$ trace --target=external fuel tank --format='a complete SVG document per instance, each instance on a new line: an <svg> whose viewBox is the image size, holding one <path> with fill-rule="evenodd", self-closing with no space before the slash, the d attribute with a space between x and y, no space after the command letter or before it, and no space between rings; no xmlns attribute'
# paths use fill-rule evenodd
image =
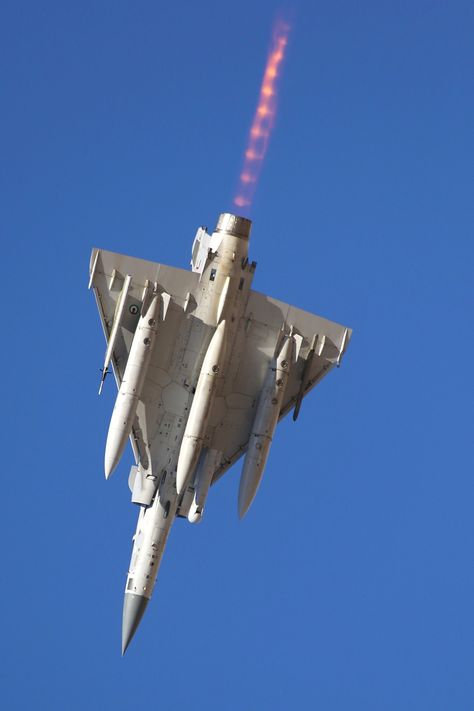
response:
<svg viewBox="0 0 474 711"><path fill-rule="evenodd" d="M244 516L251 504L257 492L264 470L272 442L273 434L277 424L291 367L294 357L295 341L293 336L287 336L281 348L277 357L270 362L262 390L259 399L240 480L238 500L238 511L240 519Z"/></svg>

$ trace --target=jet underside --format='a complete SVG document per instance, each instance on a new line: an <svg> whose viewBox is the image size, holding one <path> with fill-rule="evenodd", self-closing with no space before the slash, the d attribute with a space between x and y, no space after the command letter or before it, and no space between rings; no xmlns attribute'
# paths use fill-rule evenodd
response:
<svg viewBox="0 0 474 711"><path fill-rule="evenodd" d="M176 517L187 517L193 524L201 520L209 489L240 457L245 456L239 491L238 511L241 518L252 503L262 477L276 425L291 409L296 420L304 396L339 362L350 340L350 329L251 290L256 264L247 259L251 221L223 212L212 236L201 227L193 244L192 272L97 249L92 250L89 281L95 295L107 343L101 386L111 366L119 390L108 433L104 465L107 478L114 471L129 440L135 460L129 479L133 502L141 506L125 590L123 625L123 652L127 648L150 599L171 525Z"/></svg>

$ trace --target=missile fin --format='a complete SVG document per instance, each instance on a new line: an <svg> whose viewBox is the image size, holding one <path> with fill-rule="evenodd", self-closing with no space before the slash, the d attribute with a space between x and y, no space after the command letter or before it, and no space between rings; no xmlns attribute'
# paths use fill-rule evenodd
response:
<svg viewBox="0 0 474 711"><path fill-rule="evenodd" d="M302 343L303 343L303 338L301 335L294 333L293 336L295 343L294 358L294 362L297 362L299 355Z"/></svg>
<svg viewBox="0 0 474 711"><path fill-rule="evenodd" d="M319 357L321 357L325 346L326 341L326 337L327 336L323 335L322 336L318 334L316 338L315 349L318 356ZM316 347L317 344L317 349Z"/></svg>
<svg viewBox="0 0 474 711"><path fill-rule="evenodd" d="M339 348L339 354L336 363L337 367L339 367L342 356L344 354L347 343L348 331L350 330L346 327L345 330L341 340L341 344Z"/></svg>
<svg viewBox="0 0 474 711"><path fill-rule="evenodd" d="M307 355L303 368L299 390L296 398L293 416L293 421L296 421L299 415L300 410L307 382L315 352L316 347L319 337L316 333L312 339L310 348ZM324 340L323 345L324 347Z"/></svg>
<svg viewBox="0 0 474 711"><path fill-rule="evenodd" d="M166 316L169 306L171 300L171 296L167 293L166 292L162 292L161 297L160 320L163 321L165 320Z"/></svg>
<svg viewBox="0 0 474 711"><path fill-rule="evenodd" d="M124 313L126 300L127 298L131 283L131 275L126 275L121 293L118 299L113 324L109 336L108 344L105 356L100 385L99 394L101 393L104 381L108 372L108 367L110 363Z"/></svg>
<svg viewBox="0 0 474 711"><path fill-rule="evenodd" d="M142 297L141 316L143 316L147 311L151 303L153 294L153 284L146 278L145 285L143 290Z"/></svg>

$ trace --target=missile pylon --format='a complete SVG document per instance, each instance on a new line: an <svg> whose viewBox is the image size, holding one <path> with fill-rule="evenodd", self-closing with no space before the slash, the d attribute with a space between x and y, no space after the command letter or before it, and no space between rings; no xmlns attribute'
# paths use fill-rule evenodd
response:
<svg viewBox="0 0 474 711"><path fill-rule="evenodd" d="M259 399L240 480L238 500L238 512L240 519L244 516L254 499L261 481L270 449L275 428L277 424L290 371L294 358L295 341L292 335L286 337L277 357L270 362L262 390Z"/></svg>
<svg viewBox="0 0 474 711"><path fill-rule="evenodd" d="M157 333L162 298L160 293L154 293L146 312L142 314L136 328L129 354L122 382L116 400L109 427L105 451L104 465L106 478L108 478L119 462L131 431L136 413L138 403L146 376Z"/></svg>
<svg viewBox="0 0 474 711"><path fill-rule="evenodd" d="M226 321L222 319L214 333L204 358L184 434L178 459L176 479L177 493L181 494L185 489L193 474L199 458L207 428L210 414L214 400L220 371L225 360L226 342Z"/></svg>

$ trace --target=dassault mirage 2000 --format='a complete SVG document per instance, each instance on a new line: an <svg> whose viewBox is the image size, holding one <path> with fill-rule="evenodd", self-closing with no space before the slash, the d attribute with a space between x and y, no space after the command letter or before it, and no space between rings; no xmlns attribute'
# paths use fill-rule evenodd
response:
<svg viewBox="0 0 474 711"><path fill-rule="evenodd" d="M92 250L89 288L93 287L107 343L100 388L111 364L119 390L110 423L105 450L105 477L109 477L119 462L129 438L135 459L128 479L133 501L140 509L125 591L122 633L122 654L130 643L150 599L170 529L175 517L186 517L192 524L201 521L209 489L241 456L245 456L238 494L238 516L243 517L254 499L260 483L278 421L293 409L293 419L297 418L304 397L341 359L351 337L351 330L250 289L257 263L249 261L248 250L251 220L223 212L212 235L204 228L198 229L192 248L191 272L98 249Z"/></svg>

